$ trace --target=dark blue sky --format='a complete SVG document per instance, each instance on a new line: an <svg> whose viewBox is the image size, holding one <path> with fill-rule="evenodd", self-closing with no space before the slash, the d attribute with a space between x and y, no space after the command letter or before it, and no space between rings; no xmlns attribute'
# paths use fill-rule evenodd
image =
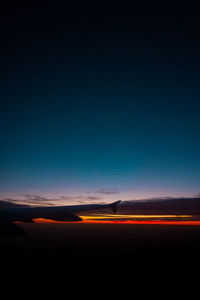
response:
<svg viewBox="0 0 200 300"><path fill-rule="evenodd" d="M2 64L1 111L1 146L0 177L1 197L31 197L30 195L43 195L51 197L65 197L75 201L87 201L92 199L100 201L107 199L130 199L155 196L194 195L199 194L200 170L199 150L200 146L200 91L199 87L200 71L200 33L199 18L189 11L139 10L124 9L108 10L77 10L29 7L22 9L18 7L12 10L3 11L1 21L6 29L4 33L4 46L1 50Z"/></svg>

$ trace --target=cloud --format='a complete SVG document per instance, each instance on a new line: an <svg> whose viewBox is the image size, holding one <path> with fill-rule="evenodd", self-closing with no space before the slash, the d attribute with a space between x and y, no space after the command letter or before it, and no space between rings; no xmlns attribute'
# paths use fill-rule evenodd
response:
<svg viewBox="0 0 200 300"><path fill-rule="evenodd" d="M55 198L43 196L35 194L34 194L25 193L21 194L21 199L10 198L2 199L0 201L0 208L6 207L31 206L45 206L66 205L73 205L73 203L76 203L85 204L88 202L94 201L101 200L101 197L97 196L80 195L76 196L69 196L65 195L59 196Z"/></svg>
<svg viewBox="0 0 200 300"><path fill-rule="evenodd" d="M52 201L56 201L57 199L48 198L43 196L37 195L25 194L21 194L22 198L21 199L9 198L1 199L0 202L0 206L1 208L6 207L22 207L39 206L48 206L53 205Z"/></svg>
<svg viewBox="0 0 200 300"><path fill-rule="evenodd" d="M23 194L27 199L28 200L34 202L40 203L41 202L57 201L70 200L79 200L77 199L86 200L97 200L101 199L100 197L96 196L87 196L83 195L77 196L62 196L55 198L50 198L38 195L27 194Z"/></svg>
<svg viewBox="0 0 200 300"><path fill-rule="evenodd" d="M106 194L107 195L111 194L115 194L119 193L119 191L115 189L98 189L100 190L96 190L94 193Z"/></svg>
<svg viewBox="0 0 200 300"><path fill-rule="evenodd" d="M70 196L65 196L67 195L63 196L58 197L62 200L70 200L74 197Z"/></svg>
<svg viewBox="0 0 200 300"><path fill-rule="evenodd" d="M47 204L50 205L51 203L51 201L55 201L55 199L49 198L43 196L37 195L28 194L24 194L22 195L26 198L25 200L30 204L35 204L40 205L45 203L46 206Z"/></svg>
<svg viewBox="0 0 200 300"><path fill-rule="evenodd" d="M80 197L75 197L75 199L91 200L100 200L101 198L102 197L94 196L78 196Z"/></svg>
<svg viewBox="0 0 200 300"><path fill-rule="evenodd" d="M23 194L23 196L24 196L28 199L32 201L49 201L50 199L43 196L37 195L27 194Z"/></svg>

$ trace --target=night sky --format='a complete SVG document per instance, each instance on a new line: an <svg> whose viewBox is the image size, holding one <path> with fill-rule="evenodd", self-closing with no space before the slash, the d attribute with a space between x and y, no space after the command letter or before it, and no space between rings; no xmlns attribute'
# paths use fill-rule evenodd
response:
<svg viewBox="0 0 200 300"><path fill-rule="evenodd" d="M152 197L172 197L197 196L200 191L200 117L200 24L199 15L186 8L179 9L128 8L73 7L33 6L32 5L1 9L1 62L0 151L0 199L20 199L41 204L54 199L56 204L85 203L100 203L117 199L128 200Z"/></svg>

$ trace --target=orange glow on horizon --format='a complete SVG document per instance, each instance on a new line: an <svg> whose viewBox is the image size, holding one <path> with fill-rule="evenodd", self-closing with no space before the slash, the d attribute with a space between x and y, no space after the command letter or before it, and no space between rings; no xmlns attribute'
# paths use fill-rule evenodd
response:
<svg viewBox="0 0 200 300"><path fill-rule="evenodd" d="M176 219L185 218L190 218L193 216L189 215L133 215L115 214L95 214L87 216L81 215L79 216L84 220L98 220L111 219L109 220L116 219L114 220L119 219L149 219L156 218L154 219L171 218L178 218Z"/></svg>
<svg viewBox="0 0 200 300"><path fill-rule="evenodd" d="M124 224L151 225L200 225L200 221L198 220L193 220L195 221L189 220L180 220L182 221L176 220L94 220L90 219L88 220L86 219L82 221L78 222L54 221L54 220L39 218L38 219L34 219L34 222L37 223L50 223L65 224L69 223L90 224Z"/></svg>

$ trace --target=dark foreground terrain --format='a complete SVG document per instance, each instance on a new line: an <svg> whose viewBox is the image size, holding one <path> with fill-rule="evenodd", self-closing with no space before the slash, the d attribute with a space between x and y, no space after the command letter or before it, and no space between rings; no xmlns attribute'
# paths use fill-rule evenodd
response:
<svg viewBox="0 0 200 300"><path fill-rule="evenodd" d="M120 282L126 278L130 278L133 285L139 280L140 284L152 280L153 284L158 284L157 279L166 282L166 278L175 282L181 277L187 280L198 278L198 272L200 264L200 227L196 226L152 225L110 224L100 224L67 223L63 224L21 224L20 226L27 231L25 236L5 236L0 238L1 256L1 270L4 275L8 274L9 278L18 278L22 283L25 277L32 282L34 276L34 281L39 282L38 278L45 280L47 277L50 284L54 284L55 280L59 278L67 284L71 279L74 283L85 280L87 284L91 284L91 279L102 284L116 278Z"/></svg>
<svg viewBox="0 0 200 300"><path fill-rule="evenodd" d="M146 263L159 263L160 267L174 262L185 267L192 262L198 263L200 248L200 226L152 225L118 224L89 224L77 223L49 224L19 224L26 232L25 236L6 236L0 237L0 242L1 252L8 264L26 266L39 265L46 268L59 267L61 263L64 266L74 262L74 266L93 266L105 264L109 266L113 265L123 267L134 265L134 266Z"/></svg>

